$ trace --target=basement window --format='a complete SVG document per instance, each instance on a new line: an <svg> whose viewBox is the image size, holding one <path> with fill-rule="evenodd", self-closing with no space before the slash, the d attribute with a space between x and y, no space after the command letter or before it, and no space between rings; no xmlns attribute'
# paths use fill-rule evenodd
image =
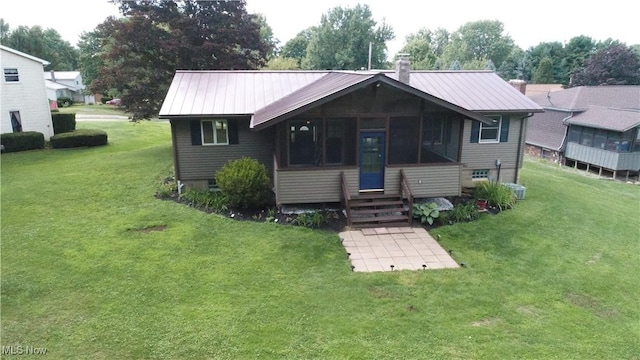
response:
<svg viewBox="0 0 640 360"><path fill-rule="evenodd" d="M477 180L488 180L489 176L489 170L487 169L477 169L472 171L472 180L476 181Z"/></svg>

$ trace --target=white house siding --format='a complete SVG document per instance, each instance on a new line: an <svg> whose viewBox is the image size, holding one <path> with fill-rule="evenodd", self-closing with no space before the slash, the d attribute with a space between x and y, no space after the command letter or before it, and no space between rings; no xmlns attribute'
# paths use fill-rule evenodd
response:
<svg viewBox="0 0 640 360"><path fill-rule="evenodd" d="M19 111L22 124L23 131L35 131L43 133L46 141L53 135L53 129L46 89L42 76L43 68L42 63L5 50L1 49L0 68L18 68L19 82L12 83L5 81L4 72L0 73L1 92L0 99L1 133L8 133L13 132L10 117L10 111Z"/></svg>
<svg viewBox="0 0 640 360"><path fill-rule="evenodd" d="M524 140L521 141L521 133L520 133L523 115L511 115L510 118L508 141L503 143L470 143L471 136L472 120L465 120L463 132L462 153L461 160L463 167L461 174L462 187L474 187L475 183L472 179L472 171L487 169L490 171L489 178L498 179L498 168L496 165L496 160L501 160L500 175L499 181L509 183L517 183L518 168L522 166L522 159L519 150L519 146L524 147Z"/></svg>

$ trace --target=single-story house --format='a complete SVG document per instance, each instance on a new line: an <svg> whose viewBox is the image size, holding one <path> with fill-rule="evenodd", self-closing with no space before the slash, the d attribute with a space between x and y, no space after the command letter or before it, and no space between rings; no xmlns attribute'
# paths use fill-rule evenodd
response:
<svg viewBox="0 0 640 360"><path fill-rule="evenodd" d="M463 187L472 186L479 180L495 179L517 184L522 163L526 120L534 113L544 110L492 71L410 71L409 59L401 58L395 71L177 71L158 115L170 121L176 179L183 185L202 188L215 187L215 172L230 160L246 156L255 158L265 165L273 179L273 188L277 204L324 203L337 202L366 193L397 194L408 186L415 197L460 196Z"/></svg>
<svg viewBox="0 0 640 360"><path fill-rule="evenodd" d="M83 83L82 77L79 71L54 71L52 70L44 73L45 84L47 89L47 95L49 100L55 101L61 98L66 97L72 99L74 102L87 104L96 102L94 95L85 95L84 92L85 86Z"/></svg>
<svg viewBox="0 0 640 360"><path fill-rule="evenodd" d="M528 123L526 141L526 154L543 158L567 165L586 169L595 168L601 175L604 170L614 176L621 171L627 176L640 170L640 86L633 85L623 86L583 86L531 96L532 100L545 109L544 113L535 114Z"/></svg>
<svg viewBox="0 0 640 360"><path fill-rule="evenodd" d="M47 61L5 46L0 45L0 57L3 76L0 89L1 133L6 133L28 131L36 131L42 133L47 141L53 134L53 126L45 86L42 80L42 74L44 67L51 64Z"/></svg>

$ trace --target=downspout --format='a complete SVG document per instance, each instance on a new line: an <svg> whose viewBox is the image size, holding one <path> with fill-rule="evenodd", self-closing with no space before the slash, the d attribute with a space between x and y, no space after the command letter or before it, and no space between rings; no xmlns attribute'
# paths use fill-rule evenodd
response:
<svg viewBox="0 0 640 360"><path fill-rule="evenodd" d="M563 125L565 125L565 134L562 141L561 145L558 150L562 155L562 159L559 159L559 163L561 166L565 157L564 152L568 135L568 126L566 125L566 121L573 117L573 112L570 112L568 116L562 120Z"/></svg>
<svg viewBox="0 0 640 360"><path fill-rule="evenodd" d="M521 160L524 156L524 146L523 144L525 140L526 122L528 118L532 117L535 113L530 113L521 119L520 128L520 135L518 143L518 147L519 151L517 158L516 157L515 176L514 183L518 183L519 178L520 174Z"/></svg>

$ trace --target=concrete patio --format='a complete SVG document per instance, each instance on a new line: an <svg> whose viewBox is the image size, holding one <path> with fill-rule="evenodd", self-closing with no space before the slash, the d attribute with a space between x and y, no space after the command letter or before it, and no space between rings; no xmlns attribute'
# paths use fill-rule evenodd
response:
<svg viewBox="0 0 640 360"><path fill-rule="evenodd" d="M369 272L411 270L424 270L448 268L455 268L459 267L458 263L450 256L448 252L439 245L423 227L382 227L378 228L370 228L346 231L338 233L348 254L354 271L359 272Z"/></svg>

